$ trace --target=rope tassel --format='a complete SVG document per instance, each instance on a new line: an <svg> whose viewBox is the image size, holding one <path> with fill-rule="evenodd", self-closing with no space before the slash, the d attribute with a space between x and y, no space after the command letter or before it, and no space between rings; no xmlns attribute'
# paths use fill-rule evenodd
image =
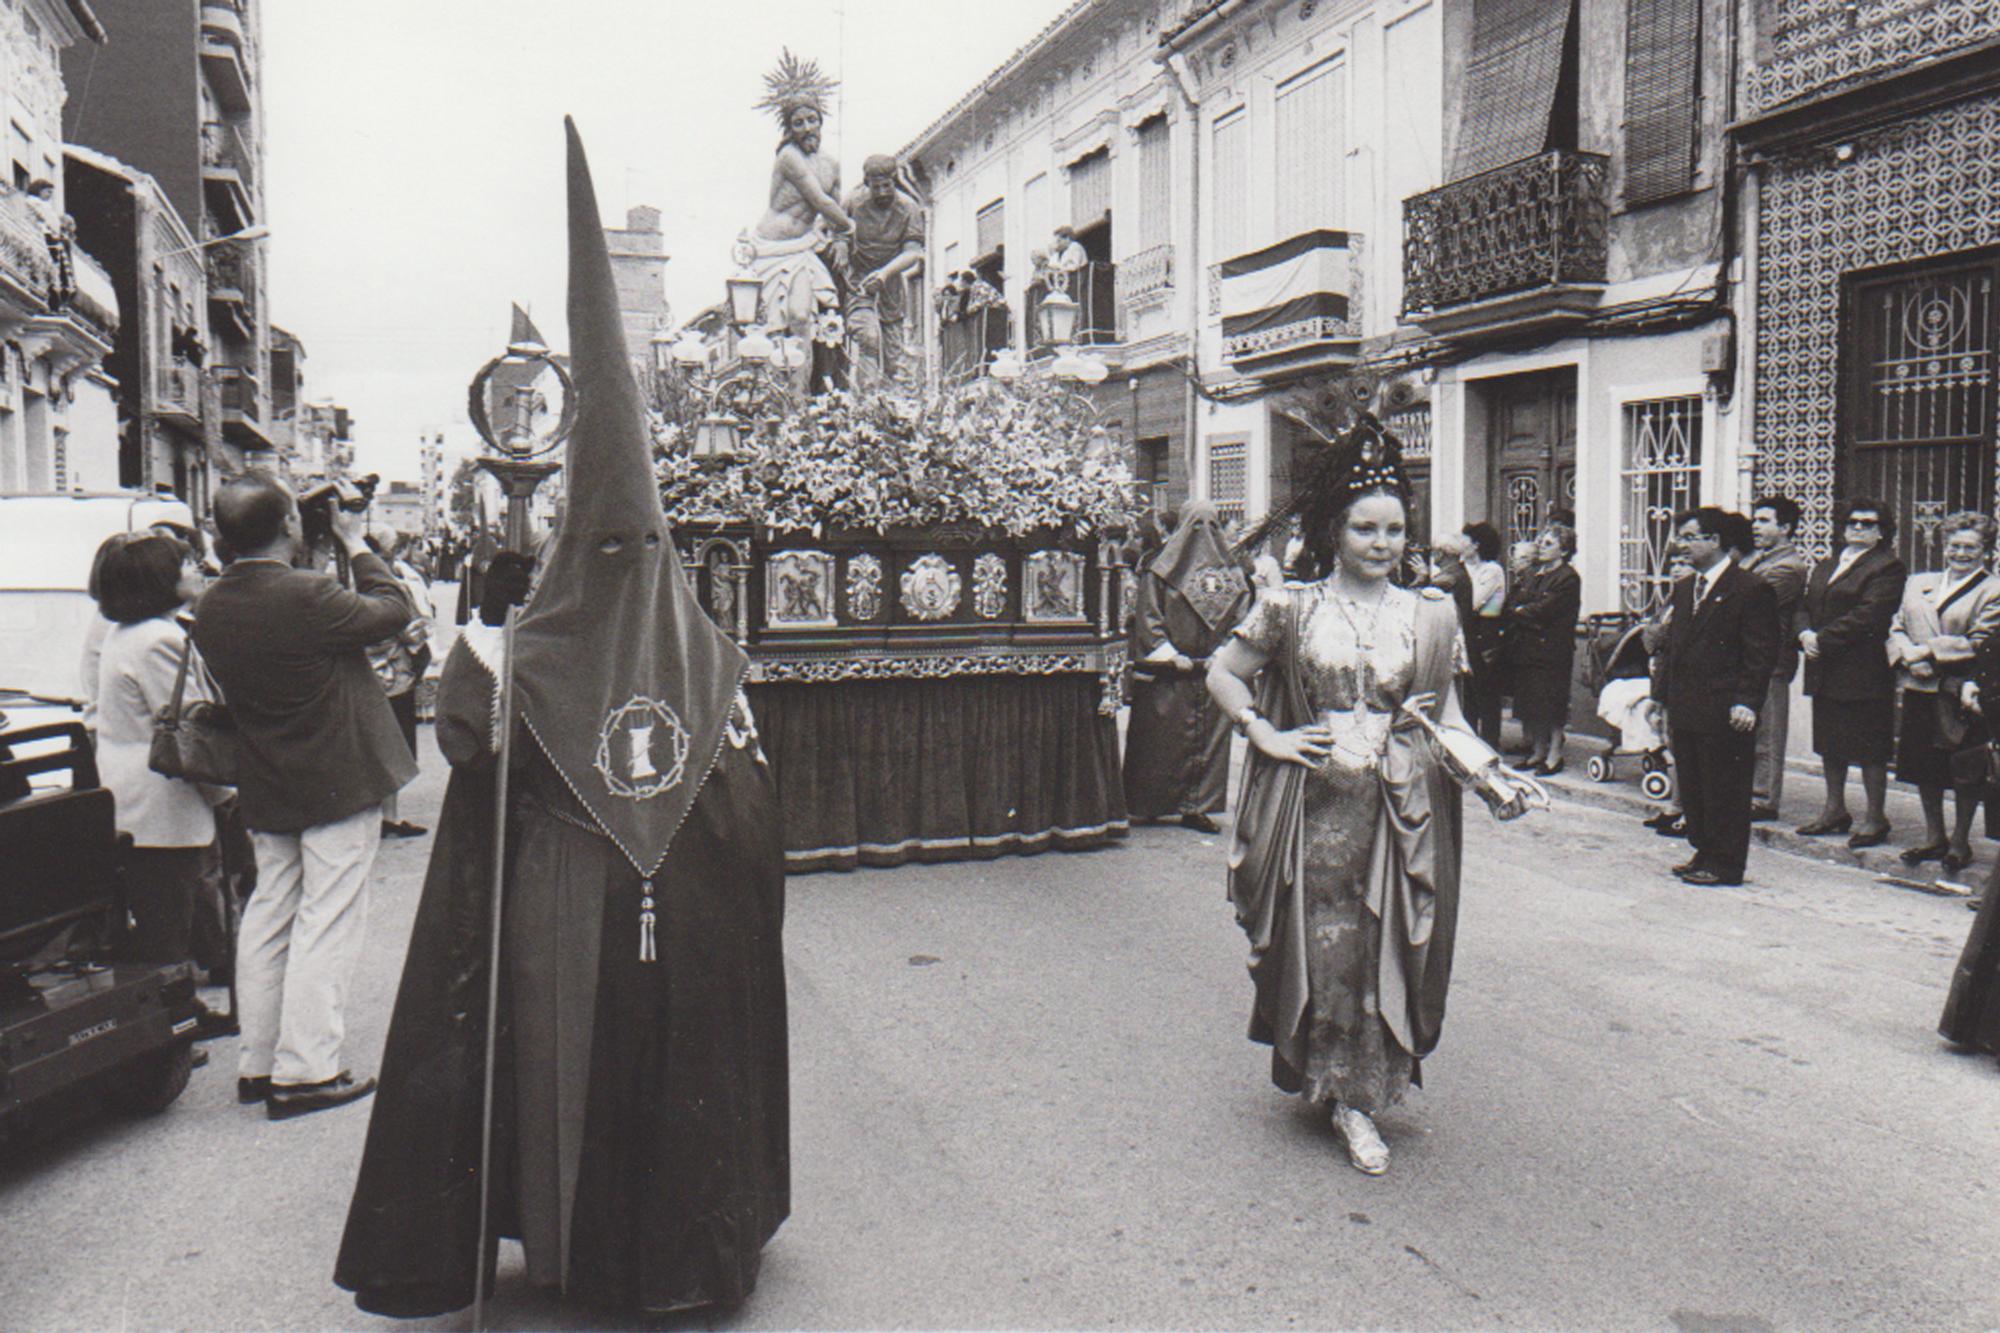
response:
<svg viewBox="0 0 2000 1333"><path fill-rule="evenodd" d="M652 883L649 879L643 882L640 917L639 959L643 964L656 962L655 925L656 918Z"/></svg>

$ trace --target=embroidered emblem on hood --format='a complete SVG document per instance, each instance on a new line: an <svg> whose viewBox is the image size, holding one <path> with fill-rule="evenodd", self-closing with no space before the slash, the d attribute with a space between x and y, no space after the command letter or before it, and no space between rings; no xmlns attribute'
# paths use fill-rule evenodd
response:
<svg viewBox="0 0 2000 1333"><path fill-rule="evenodd" d="M637 695L625 705L610 712L600 731L594 766L613 795L634 800L646 800L670 790L683 780L692 739L673 709L661 702Z"/></svg>

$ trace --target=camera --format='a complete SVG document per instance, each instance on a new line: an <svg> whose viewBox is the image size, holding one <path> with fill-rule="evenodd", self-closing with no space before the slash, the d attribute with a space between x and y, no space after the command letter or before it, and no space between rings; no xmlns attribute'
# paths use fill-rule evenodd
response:
<svg viewBox="0 0 2000 1333"><path fill-rule="evenodd" d="M316 483L300 493L297 502L306 546L317 548L331 537L333 512L336 507L350 513L364 513L369 507L379 483L378 474L369 474L355 478L335 478Z"/></svg>

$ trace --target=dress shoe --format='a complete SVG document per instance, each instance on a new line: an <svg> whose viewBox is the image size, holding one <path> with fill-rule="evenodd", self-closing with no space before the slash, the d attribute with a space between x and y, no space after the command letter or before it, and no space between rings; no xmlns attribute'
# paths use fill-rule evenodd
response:
<svg viewBox="0 0 2000 1333"><path fill-rule="evenodd" d="M1683 877L1695 871L1705 868L1699 856L1672 868L1672 874Z"/></svg>
<svg viewBox="0 0 2000 1333"><path fill-rule="evenodd" d="M1216 821L1207 814L1199 812L1190 812L1182 815L1179 821L1182 827L1206 834L1215 834L1220 832L1220 827Z"/></svg>
<svg viewBox="0 0 2000 1333"><path fill-rule="evenodd" d="M1682 815L1677 811L1660 811L1642 821L1643 826L1655 830L1659 830L1680 819Z"/></svg>
<svg viewBox="0 0 2000 1333"><path fill-rule="evenodd" d="M1779 810L1774 805L1753 805L1750 816L1752 822L1768 822L1776 820L1781 816Z"/></svg>
<svg viewBox="0 0 2000 1333"><path fill-rule="evenodd" d="M1899 859L1904 865L1914 867L1929 861L1946 859L1950 854L1949 843L1938 842L1907 849L1900 853Z"/></svg>
<svg viewBox="0 0 2000 1333"><path fill-rule="evenodd" d="M1686 836L1687 830L1686 820L1683 814L1676 813L1670 822L1654 826L1657 834L1664 837L1677 838Z"/></svg>
<svg viewBox="0 0 2000 1333"><path fill-rule="evenodd" d="M197 1012L194 1039L198 1041L207 1041L240 1034L240 1026L232 1014L221 1013L204 1007Z"/></svg>
<svg viewBox="0 0 2000 1333"><path fill-rule="evenodd" d="M239 1077L237 1083L236 1097L240 1104L248 1105L266 1101L270 1094L271 1083L268 1075L254 1077Z"/></svg>
<svg viewBox="0 0 2000 1333"><path fill-rule="evenodd" d="M1561 757L1550 761L1545 762L1530 770L1538 776L1553 776L1562 773L1565 767L1565 761Z"/></svg>
<svg viewBox="0 0 2000 1333"><path fill-rule="evenodd" d="M344 1071L331 1079L316 1083L304 1084L272 1085L266 1104L268 1119L281 1120L343 1105L371 1095L378 1085L374 1077L357 1080Z"/></svg>
<svg viewBox="0 0 2000 1333"><path fill-rule="evenodd" d="M428 832L427 827L404 821L384 821L381 827L382 837L407 838L425 836Z"/></svg>
<svg viewBox="0 0 2000 1333"><path fill-rule="evenodd" d="M1857 850L1880 845L1887 841L1893 829L1886 825L1878 830L1853 832L1846 842L1849 847Z"/></svg>
<svg viewBox="0 0 2000 1333"><path fill-rule="evenodd" d="M1853 823L1851 815L1842 815L1834 818L1820 817L1798 827L1795 831L1800 835L1810 837L1846 833L1852 829Z"/></svg>
<svg viewBox="0 0 2000 1333"><path fill-rule="evenodd" d="M1973 861L1970 854L1961 854L1955 851L1947 851L1940 861L1945 873L1956 873L1969 867Z"/></svg>
<svg viewBox="0 0 2000 1333"><path fill-rule="evenodd" d="M1731 876L1709 868L1704 867L1692 870L1680 877L1684 883L1695 886L1708 887L1734 887L1741 886L1743 881L1740 875Z"/></svg>

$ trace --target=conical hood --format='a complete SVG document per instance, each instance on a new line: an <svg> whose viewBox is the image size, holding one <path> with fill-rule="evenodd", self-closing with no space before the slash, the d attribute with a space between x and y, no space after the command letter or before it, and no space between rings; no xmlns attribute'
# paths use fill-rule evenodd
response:
<svg viewBox="0 0 2000 1333"><path fill-rule="evenodd" d="M574 124L568 121L570 359L579 408L567 450L566 509L516 633L515 678L527 727L568 786L643 876L655 872L716 760L730 709L747 669L747 657L699 608L676 554L653 474L649 433L627 356L606 244L590 175Z"/></svg>

